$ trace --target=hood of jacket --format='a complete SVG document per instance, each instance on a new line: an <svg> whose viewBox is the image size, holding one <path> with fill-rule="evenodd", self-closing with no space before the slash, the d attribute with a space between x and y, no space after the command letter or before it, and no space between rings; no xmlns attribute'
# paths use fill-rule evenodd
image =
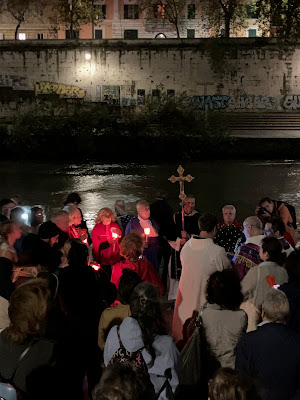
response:
<svg viewBox="0 0 300 400"><path fill-rule="evenodd" d="M128 318L125 318L120 326L120 336L122 343L126 349L127 350L131 352L137 351L138 350L144 347L144 344L142 338L142 332L140 327L138 323L135 319L131 317L126 317Z"/></svg>

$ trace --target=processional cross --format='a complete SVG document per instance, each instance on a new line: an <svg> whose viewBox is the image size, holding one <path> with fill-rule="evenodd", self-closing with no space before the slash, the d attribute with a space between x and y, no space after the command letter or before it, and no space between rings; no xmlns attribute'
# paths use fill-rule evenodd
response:
<svg viewBox="0 0 300 400"><path fill-rule="evenodd" d="M190 182L195 178L189 174L186 176L183 175L184 171L184 169L180 164L177 170L179 176L175 176L173 175L169 178L168 178L172 183L179 182L180 186L180 192L179 197L182 201L182 229L184 232L184 207L183 200L187 197L184 191L184 181Z"/></svg>

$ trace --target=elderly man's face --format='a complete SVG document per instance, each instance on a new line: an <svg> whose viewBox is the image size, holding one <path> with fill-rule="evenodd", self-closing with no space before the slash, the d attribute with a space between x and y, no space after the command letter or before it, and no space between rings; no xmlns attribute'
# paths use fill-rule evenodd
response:
<svg viewBox="0 0 300 400"><path fill-rule="evenodd" d="M66 233L69 227L69 218L68 213L57 218L55 222L56 226L62 231Z"/></svg>
<svg viewBox="0 0 300 400"><path fill-rule="evenodd" d="M142 206L137 209L138 214L140 218L145 220L149 219L150 215L150 209L149 205L147 206Z"/></svg>
<svg viewBox="0 0 300 400"><path fill-rule="evenodd" d="M185 213L190 214L195 208L195 199L193 198L186 198L184 201L184 209Z"/></svg>
<svg viewBox="0 0 300 400"><path fill-rule="evenodd" d="M232 224L234 221L236 215L232 208L225 208L223 211L223 219L226 225L227 224Z"/></svg>

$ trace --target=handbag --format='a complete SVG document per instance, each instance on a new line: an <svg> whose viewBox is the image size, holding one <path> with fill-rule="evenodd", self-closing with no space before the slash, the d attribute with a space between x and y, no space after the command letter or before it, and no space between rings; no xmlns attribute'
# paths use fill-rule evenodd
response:
<svg viewBox="0 0 300 400"><path fill-rule="evenodd" d="M193 385L200 381L201 377L203 373L203 353L205 350L204 337L204 329L202 319L198 312L194 310L193 312L192 321L195 321L195 329L189 338L186 344L182 350L180 354L180 358L182 366L181 370L179 372L179 380L181 384L186 385Z"/></svg>
<svg viewBox="0 0 300 400"><path fill-rule="evenodd" d="M179 373L179 380L181 384L187 386L194 385L200 382L207 382L214 374L216 370L220 367L220 363L213 354L209 347L206 339L205 330L201 315L199 312L195 323L196 327L180 354L180 356L182 367ZM194 310L192 319L194 316L196 311Z"/></svg>

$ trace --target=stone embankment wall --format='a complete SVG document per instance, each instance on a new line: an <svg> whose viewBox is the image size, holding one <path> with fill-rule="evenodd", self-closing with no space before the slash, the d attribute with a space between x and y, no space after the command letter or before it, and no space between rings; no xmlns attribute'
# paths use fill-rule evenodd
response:
<svg viewBox="0 0 300 400"><path fill-rule="evenodd" d="M58 40L40 41L4 41L0 43L0 118L13 117L30 111L37 114L58 115L67 112L73 112L78 103L95 103L102 102L116 104L125 107L145 104L146 96L178 96L185 92L184 100L191 103L200 110L211 109L219 109L237 112L281 112L300 111L300 43L279 42L274 39L255 38L257 39L226 39L139 40L135 41L101 40L62 41ZM85 58L90 53L90 59Z"/></svg>

